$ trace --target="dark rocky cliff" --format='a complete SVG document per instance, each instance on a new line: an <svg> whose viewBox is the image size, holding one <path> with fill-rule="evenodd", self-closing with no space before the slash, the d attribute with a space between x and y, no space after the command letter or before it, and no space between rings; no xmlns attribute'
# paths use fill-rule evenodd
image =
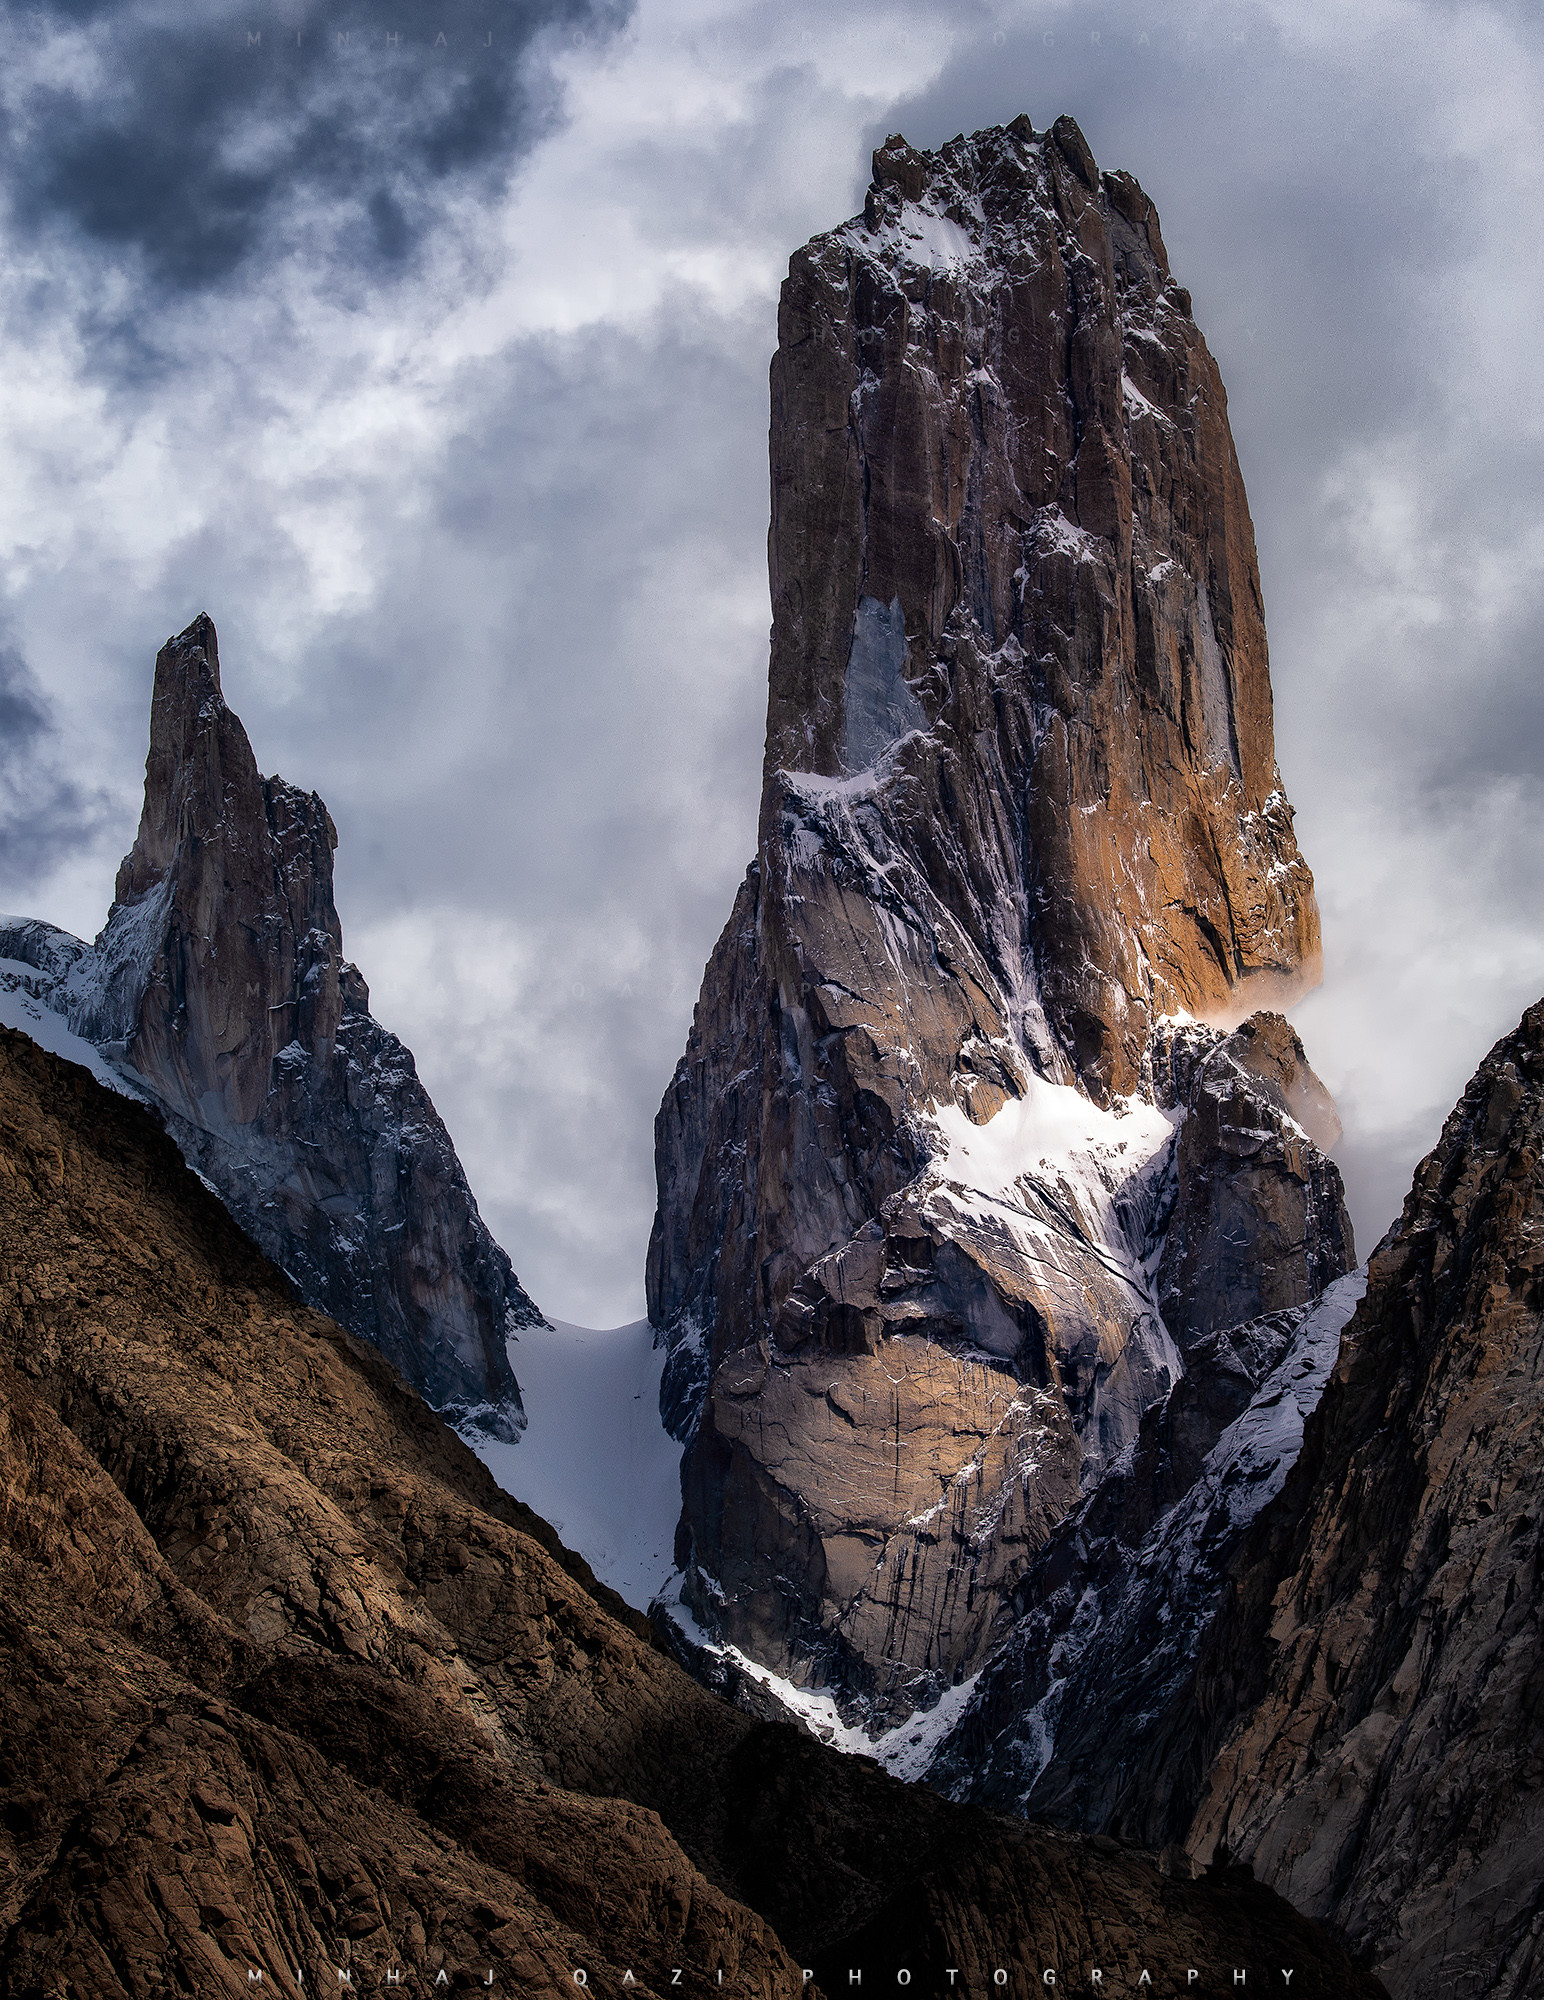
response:
<svg viewBox="0 0 1544 2000"><path fill-rule="evenodd" d="M1489 1053L1417 1174L1400 1220L1370 1259L1366 1292L1284 1493L1261 1517L1234 1572L1224 1613L1199 1661L1194 1726L1212 1767L1188 1842L1198 1863L1231 1855L1308 1912L1338 1924L1396 1992L1413 2000L1474 1991L1503 1999L1534 1991L1544 1970L1544 1529L1544 1001Z"/></svg>
<svg viewBox="0 0 1544 2000"><path fill-rule="evenodd" d="M1217 369L1170 273L1153 205L1127 174L1100 174L1070 119L1038 135L1024 119L924 155L895 138L878 151L865 213L792 259L772 371L772 645L760 849L707 969L690 1039L655 1126L659 1203L648 1266L650 1316L670 1346L664 1410L687 1447L679 1557L696 1617L796 1679L825 1677L892 1713L975 1668L1000 1634L1007 1592L1031 1553L1135 1437L1143 1413L1184 1372L1186 1347L1229 1325L1308 1302L1353 1262L1337 1173L1322 1155L1339 1126L1290 1029L1271 1014L1229 1039L1227 1028L1318 979L1318 916L1274 760L1270 685L1252 532Z"/></svg>
<svg viewBox="0 0 1544 2000"><path fill-rule="evenodd" d="M155 1098L186 1157L209 1180L250 1235L292 1277L310 1302L379 1347L421 1394L453 1420L512 1436L524 1419L505 1344L510 1333L541 1318L483 1223L448 1135L417 1075L411 1051L370 1016L367 983L344 955L332 884L336 831L321 798L260 774L244 729L222 698L215 626L202 616L163 648L156 661L143 813L134 846L120 867L108 923L92 948L35 924L12 924L0 938L0 954L36 965L43 997Z"/></svg>
<svg viewBox="0 0 1544 2000"><path fill-rule="evenodd" d="M1213 1334L1190 1349L1186 1375L1143 1418L1136 1441L1036 1554L1013 1590L1016 1625L979 1676L964 1710L926 1766L927 1781L952 1796L1161 1851L1184 1839L1205 1772L1206 1747L1197 1728L1199 1661L1226 1593L1228 1570L1256 1516L1281 1489L1300 1449L1304 1420L1318 1401L1363 1284L1354 1274L1336 1282L1320 1300Z"/></svg>

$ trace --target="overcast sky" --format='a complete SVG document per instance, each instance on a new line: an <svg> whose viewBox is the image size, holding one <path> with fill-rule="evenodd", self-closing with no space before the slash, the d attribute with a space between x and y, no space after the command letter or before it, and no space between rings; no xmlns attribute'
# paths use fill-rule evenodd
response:
<svg viewBox="0 0 1544 2000"><path fill-rule="evenodd" d="M11 1L0 78L5 193L0 441L0 904L94 935L138 817L154 651L202 609L218 623L225 690L264 768L322 793L339 828L338 908L379 1017L411 1044L490 1223L547 1313L603 1325L637 1316L653 1197L652 1116L684 1040L702 968L753 846L766 673L767 368L789 252L860 207L872 148L895 129L923 147L1027 111L1038 128L1071 111L1102 165L1131 170L1158 204L1173 265L1222 368L1260 547L1282 769L1325 919L1326 984L1294 1017L1347 1122L1340 1158L1365 1254L1484 1051L1544 989L1541 636L1544 595L1542 15L1535 5L1263 0L1263 4L898 4L898 0L242 0L105 0Z"/></svg>

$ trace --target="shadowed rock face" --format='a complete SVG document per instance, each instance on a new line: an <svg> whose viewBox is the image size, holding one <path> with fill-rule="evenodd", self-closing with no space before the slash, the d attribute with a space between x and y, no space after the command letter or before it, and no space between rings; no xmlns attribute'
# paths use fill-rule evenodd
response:
<svg viewBox="0 0 1544 2000"><path fill-rule="evenodd" d="M1094 1965L1125 1985L1151 1960L1159 1992L1223 2000L1236 1968L1295 1968L1292 1990L1376 2000L1381 1993L1335 1942L1236 1870L1194 1883L1166 1879L1138 1852L1042 1833L948 1801L716 1700L649 1644L646 1627L482 1467L371 1349L306 1307L192 1175L152 1117L9 1031L0 1030L0 1893L0 1982L9 1996L81 1993L113 2000L250 1991L250 1970L284 2000L337 1990L340 1964L358 1991L383 1991L394 1966L408 1991L572 1996L582 1967L594 1993L725 1992L760 2000L849 1992L848 1968L890 1992L904 1963L918 1992L944 1992L947 1965L987 1993L994 1965L1059 1966L1077 1984Z"/></svg>
<svg viewBox="0 0 1544 2000"><path fill-rule="evenodd" d="M796 1678L827 1674L873 1701L905 1705L980 1663L1013 1575L1181 1373L1187 1344L1233 1324L1309 1301L1352 1260L1337 1174L1320 1153L1339 1127L1286 1022L1266 1014L1228 1040L1221 1027L1318 979L1318 916L1274 763L1270 686L1252 532L1216 368L1170 275L1154 209L1129 175L1099 175L1070 119L1038 138L1024 120L923 155L896 138L878 152L864 214L792 258L772 370L772 649L760 848L708 967L690 1038L655 1125L659 1202L648 1267L649 1312L672 1349L663 1392L667 1421L688 1443L679 1556L697 1616Z"/></svg>
<svg viewBox="0 0 1544 2000"><path fill-rule="evenodd" d="M119 869L112 911L92 950L36 925L13 925L0 943L55 976L49 1002L155 1095L184 1154L211 1182L253 1239L291 1275L309 1301L378 1346L437 1409L511 1437L524 1419L505 1344L510 1332L541 1317L483 1223L449 1138L417 1076L411 1052L370 1016L367 984L344 956L331 879L336 832L321 798L259 772L245 731L221 695L215 626L202 616L161 650L156 663L144 805L136 842Z"/></svg>
<svg viewBox="0 0 1544 2000"><path fill-rule="evenodd" d="M1186 1375L1144 1415L1136 1442L1038 1552L1013 1591L1018 1621L981 1676L963 1714L927 1766L927 1780L952 1796L1161 1850L1184 1836L1204 1772L1197 1729L1197 1660L1224 1597L1228 1568L1255 1517L1278 1493L1299 1451L1305 1415L1318 1400L1363 1284L1355 1274L1340 1280L1320 1299L1204 1338L1190 1348Z"/></svg>
<svg viewBox="0 0 1544 2000"><path fill-rule="evenodd" d="M1182 1111L1174 1145L1173 1204L1167 1216L1155 1286L1164 1322L1181 1349L1230 1327L1313 1300L1356 1261L1338 1171L1323 1155L1341 1137L1341 1124L1328 1093L1307 1065L1301 1043L1282 1016L1259 1013L1224 1040L1193 1028L1163 1024L1152 1039L1150 1062L1153 1093L1161 1106Z"/></svg>
<svg viewBox="0 0 1544 2000"><path fill-rule="evenodd" d="M1544 1854L1544 1668L1539 1641L1544 1579L1540 1469L1544 1453L1544 1002L1486 1058L1417 1174L1400 1220L1370 1259L1367 1289L1286 1490L1260 1520L1235 1570L1226 1613L1198 1665L1197 1727L1208 1753L1220 1743L1188 1842L1200 1862L1229 1853L1307 1912L1338 1923L1396 1992L1416 2000L1469 1991L1511 1997L1536 1990L1544 1959L1540 1856Z"/></svg>

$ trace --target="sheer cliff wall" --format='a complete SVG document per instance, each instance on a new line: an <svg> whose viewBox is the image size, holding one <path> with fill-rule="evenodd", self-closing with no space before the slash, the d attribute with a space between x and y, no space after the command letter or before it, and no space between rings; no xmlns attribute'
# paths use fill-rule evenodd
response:
<svg viewBox="0 0 1544 2000"><path fill-rule="evenodd" d="M666 1418L688 1443L679 1556L695 1613L789 1672L828 1672L871 1693L955 1676L981 1657L1009 1579L1182 1371L1186 1340L1315 1297L1352 1256L1336 1174L1323 1155L1339 1124L1284 1021L1222 1062L1243 1080L1198 1121L1190 1099L1227 1027L1314 984L1321 954L1313 891L1275 765L1266 645L1252 530L1217 369L1170 273L1154 206L1127 174L1100 174L1071 119L1040 136L1023 119L925 155L893 138L878 153L864 214L796 254L784 289L772 375L771 672L759 850L708 967L690 1038L655 1127L660 1199L648 1266L650 1314L670 1345ZM1233 1285L1192 1249L1230 1203L1259 1225L1264 1248Z"/></svg>
<svg viewBox="0 0 1544 2000"><path fill-rule="evenodd" d="M1544 1448L1544 1000L1483 1062L1416 1175L1400 1219L1369 1260L1367 1290L1283 1494L1261 1517L1232 1572L1223 1614L1197 1663L1193 1731L1212 1760L1188 1842L1197 1863L1244 1862L1306 1914L1336 1924L1394 1992L1422 2000L1462 1991L1509 1997L1535 1991L1544 1963L1544 1753L1544 1673L1539 1644L1544 1575L1539 1469Z"/></svg>

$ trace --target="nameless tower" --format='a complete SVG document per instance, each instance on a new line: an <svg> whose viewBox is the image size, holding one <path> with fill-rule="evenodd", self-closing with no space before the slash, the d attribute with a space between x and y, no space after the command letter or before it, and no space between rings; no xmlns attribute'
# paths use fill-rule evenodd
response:
<svg viewBox="0 0 1544 2000"><path fill-rule="evenodd" d="M1217 368L1170 272L1154 206L1129 174L1100 172L1071 118L1038 135L1023 118L925 154L892 137L878 152L863 214L792 258L771 374L771 682L758 850L707 969L690 1037L655 1126L659 1203L648 1263L649 1313L668 1347L664 1415L686 1447L678 1559L696 1618L796 1681L831 1681L875 1719L895 1718L973 1670L1002 1631L1006 1596L1031 1555L1216 1330L1314 1297L1353 1261L1338 1175L1324 1156L1339 1121L1278 1008L1318 982L1321 945L1313 889L1275 763L1265 628L1251 522Z"/></svg>

